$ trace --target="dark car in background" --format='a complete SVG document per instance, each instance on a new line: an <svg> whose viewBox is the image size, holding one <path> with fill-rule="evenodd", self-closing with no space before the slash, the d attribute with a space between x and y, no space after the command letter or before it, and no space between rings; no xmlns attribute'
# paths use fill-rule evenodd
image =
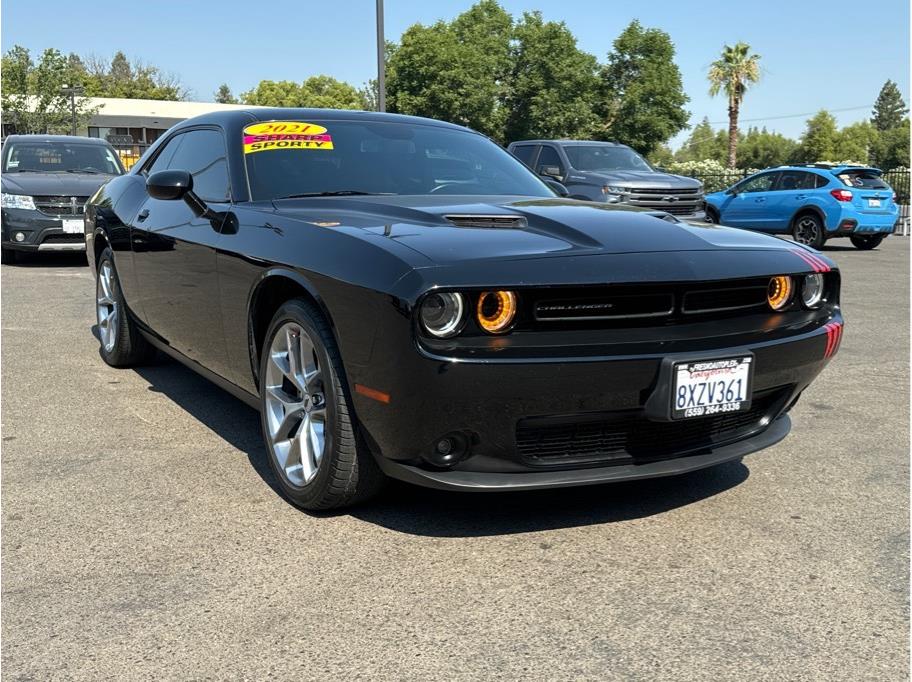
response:
<svg viewBox="0 0 912 682"><path fill-rule="evenodd" d="M702 183L698 180L664 172L653 167L639 154L628 146L612 142L565 140L527 140L510 143L508 150L541 177L554 179L563 184L571 198L663 211L685 220L704 218Z"/></svg>
<svg viewBox="0 0 912 682"><path fill-rule="evenodd" d="M260 410L267 456L283 494L305 509L338 507L364 499L388 476L436 488L475 491L561 487L677 474L740 458L783 439L790 429L788 411L837 351L842 331L839 272L830 261L804 246L759 234L558 197L543 181L489 139L466 128L433 120L379 113L298 109L259 109L215 113L182 122L159 139L130 173L109 182L88 203L85 217L89 262L96 275L97 326L102 358L113 367L140 364L157 347Z"/></svg>
<svg viewBox="0 0 912 682"><path fill-rule="evenodd" d="M3 142L0 181L2 188L2 262L7 264L15 261L17 252L34 251L85 251L83 216L85 202L109 179L123 174L124 170L118 155L110 144L100 139L69 136L37 135L11 135Z"/></svg>
<svg viewBox="0 0 912 682"><path fill-rule="evenodd" d="M748 177L729 188L706 196L706 217L710 222L778 234L791 234L796 241L819 249L829 238L848 237L855 247L864 250L873 249L893 232L900 216L896 194L885 181L881 170L863 166L812 164L801 166L783 166L764 170Z"/></svg>

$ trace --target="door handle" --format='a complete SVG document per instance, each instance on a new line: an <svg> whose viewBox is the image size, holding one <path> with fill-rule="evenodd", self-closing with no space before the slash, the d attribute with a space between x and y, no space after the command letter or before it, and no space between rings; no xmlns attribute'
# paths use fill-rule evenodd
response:
<svg viewBox="0 0 912 682"><path fill-rule="evenodd" d="M761 203L766 201L766 199L764 198L756 198L755 201L757 203Z"/></svg>
<svg viewBox="0 0 912 682"><path fill-rule="evenodd" d="M140 211L140 212L137 216L137 222L143 222L149 215L149 211L148 209L144 209Z"/></svg>
<svg viewBox="0 0 912 682"><path fill-rule="evenodd" d="M798 200L802 200L806 199L806 195L801 194L803 195L798 195L795 197L797 201Z"/></svg>

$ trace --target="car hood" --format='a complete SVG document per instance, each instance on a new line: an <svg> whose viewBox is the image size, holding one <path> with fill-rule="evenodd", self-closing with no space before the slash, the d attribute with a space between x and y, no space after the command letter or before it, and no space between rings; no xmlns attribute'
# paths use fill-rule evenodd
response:
<svg viewBox="0 0 912 682"><path fill-rule="evenodd" d="M394 242L421 254L438 266L472 261L507 260L583 255L755 249L785 249L783 240L765 235L707 224L691 224L613 205L565 199L533 199L517 197L471 197L398 196L381 197L293 199L276 201L272 205L278 213L329 229L337 229L378 241ZM517 225L506 227L487 227L459 226L452 221L461 217L491 218L516 216Z"/></svg>
<svg viewBox="0 0 912 682"><path fill-rule="evenodd" d="M46 173L17 172L2 174L2 192L35 196L52 195L91 196L100 187L114 176L103 174L69 173Z"/></svg>
<svg viewBox="0 0 912 682"><path fill-rule="evenodd" d="M697 179L662 172L644 171L630 171L621 170L613 171L585 172L588 179L626 187L664 189L683 189L700 188L703 184Z"/></svg>

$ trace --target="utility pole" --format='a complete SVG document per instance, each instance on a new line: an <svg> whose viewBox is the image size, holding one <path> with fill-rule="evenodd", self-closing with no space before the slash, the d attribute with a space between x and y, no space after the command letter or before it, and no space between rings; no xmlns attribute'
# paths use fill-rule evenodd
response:
<svg viewBox="0 0 912 682"><path fill-rule="evenodd" d="M377 57L378 75L377 79L378 99L378 111L382 112L386 112L385 71L385 60L384 15L383 0L376 0L377 51Z"/></svg>
<svg viewBox="0 0 912 682"><path fill-rule="evenodd" d="M71 120L71 135L76 136L77 134L77 125L75 99L77 95L82 95L85 89L81 86L63 86L61 89L61 95L69 96L70 100Z"/></svg>

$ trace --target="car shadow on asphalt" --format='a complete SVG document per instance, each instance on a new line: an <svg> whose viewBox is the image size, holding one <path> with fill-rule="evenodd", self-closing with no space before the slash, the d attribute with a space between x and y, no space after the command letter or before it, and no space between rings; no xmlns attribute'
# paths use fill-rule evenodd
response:
<svg viewBox="0 0 912 682"><path fill-rule="evenodd" d="M347 515L398 532L429 537L472 537L502 535L620 522L654 516L710 498L740 485L749 475L749 468L738 461L675 477L554 490L486 493L458 493L428 489L392 481L378 498L357 507L338 512L313 514L317 516ZM277 495L282 495L270 466L260 433L259 415L255 410L174 360L162 357L154 364L134 369L149 385L149 390L163 394L233 447L246 454L254 470Z"/></svg>

